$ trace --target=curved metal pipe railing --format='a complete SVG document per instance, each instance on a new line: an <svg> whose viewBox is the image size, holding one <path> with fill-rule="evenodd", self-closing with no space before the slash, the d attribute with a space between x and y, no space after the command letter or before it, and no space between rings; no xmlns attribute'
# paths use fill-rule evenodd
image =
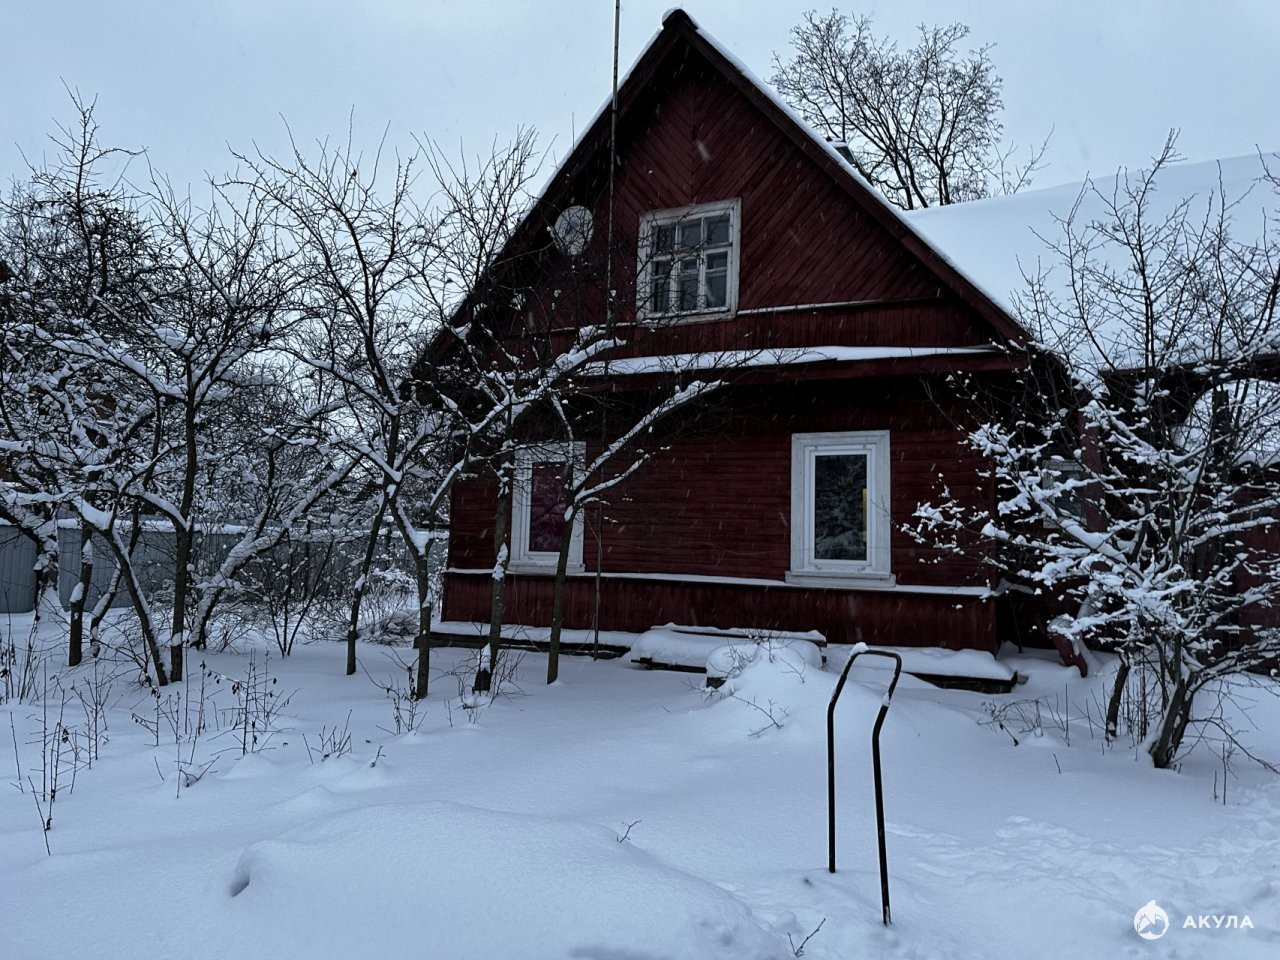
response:
<svg viewBox="0 0 1280 960"><path fill-rule="evenodd" d="M835 803L836 797L835 776L834 714L837 702L842 692L851 668L859 656L867 655L885 657L895 662L894 673L885 694L872 731L872 750L882 901L883 923L888 926L891 922L888 878L879 736L902 670L902 659L897 653L875 650L860 650L850 657L840 676L831 698L827 714L829 856L829 872L836 873L836 822Z"/></svg>

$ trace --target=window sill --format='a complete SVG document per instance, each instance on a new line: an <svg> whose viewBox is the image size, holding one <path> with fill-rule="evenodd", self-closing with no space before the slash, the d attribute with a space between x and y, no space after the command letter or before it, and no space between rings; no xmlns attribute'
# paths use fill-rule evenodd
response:
<svg viewBox="0 0 1280 960"><path fill-rule="evenodd" d="M633 322L635 326L654 327L693 325L703 323L730 320L736 316L737 311L736 307L720 310L695 312L660 314L655 314L640 312Z"/></svg>
<svg viewBox="0 0 1280 960"><path fill-rule="evenodd" d="M893 589L896 585L896 576L886 572L867 571L854 573L845 572L804 570L798 571L787 570L784 581L789 585L835 588L874 589Z"/></svg>
<svg viewBox="0 0 1280 960"><path fill-rule="evenodd" d="M546 561L536 561L526 560L509 562L507 566L507 573L522 575L554 576L556 571L556 560ZM585 572L585 567L580 563L570 562L567 566L566 575L573 575Z"/></svg>

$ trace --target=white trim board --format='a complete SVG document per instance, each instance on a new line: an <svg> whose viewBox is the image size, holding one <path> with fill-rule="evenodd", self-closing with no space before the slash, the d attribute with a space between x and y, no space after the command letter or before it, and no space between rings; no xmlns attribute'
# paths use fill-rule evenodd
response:
<svg viewBox="0 0 1280 960"><path fill-rule="evenodd" d="M961 586L893 583L869 580L851 584L847 582L800 584L780 580L761 578L740 578L678 573L641 572L631 573L609 571L599 575L603 579L651 580L664 582L713 584L733 586L797 589L834 589L856 592L882 592L967 597L987 599L995 596L990 586ZM493 577L493 568L470 568L448 567L444 572L448 574ZM567 574L569 579L592 579L597 575L591 571L578 571ZM551 576L552 571L532 575Z"/></svg>

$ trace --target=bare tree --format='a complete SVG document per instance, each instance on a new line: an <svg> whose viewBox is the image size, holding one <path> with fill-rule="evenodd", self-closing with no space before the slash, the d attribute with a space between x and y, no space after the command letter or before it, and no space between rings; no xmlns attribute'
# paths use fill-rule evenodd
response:
<svg viewBox="0 0 1280 960"><path fill-rule="evenodd" d="M587 508L605 501L611 491L643 467L662 446L655 441L654 431L679 412L692 408L704 400L706 395L720 386L720 381L695 380L685 387L676 387L643 404L629 426L587 462L569 464L565 479L563 523L559 540L553 592L552 614L548 650L547 684L554 683L558 677L568 564L575 523L579 515ZM565 400L557 397L554 402L566 440L573 444L574 437L588 435L593 425L588 422L583 430L567 412ZM597 416L606 416L606 411L598 409Z"/></svg>
<svg viewBox="0 0 1280 960"><path fill-rule="evenodd" d="M1243 239L1238 225L1248 209L1221 184L1205 196L1164 199L1157 189L1161 172L1175 159L1172 137L1147 172L1118 176L1112 189L1088 185L1051 243L1066 283L1037 274L1023 303L1024 318L1067 363L1040 364L1001 412L971 429L970 440L994 465L995 509L966 504L949 490L917 510L919 537L983 557L1009 581L1064 604L1052 628L1083 652L1084 645L1115 651L1119 659L1106 713L1108 737L1118 735L1122 703L1131 704L1131 732L1159 768L1172 766L1185 748L1188 732L1214 726L1231 738L1217 711L1196 712L1201 700L1273 665L1280 652L1280 479L1273 452L1280 449L1280 358L1276 326L1280 271L1274 212L1247 224ZM1252 188L1262 192L1280 185L1274 180Z"/></svg>
<svg viewBox="0 0 1280 960"><path fill-rule="evenodd" d="M306 325L293 354L329 382L334 415L329 422L331 442L346 449L356 466L353 476L367 509L365 547L353 589L347 628L347 675L354 674L360 614L384 525L403 487L404 475L430 434L426 419L419 418L416 397L403 389L415 345L425 333L421 288L428 280L434 255L434 228L426 211L414 202L412 194L417 156L397 158L389 175L381 169L381 150L366 162L349 143L336 149L323 142L312 160L295 144L288 158L237 155L248 174L240 182L255 198L271 207L277 228L292 238L298 250L297 304ZM385 195L380 187L383 176L389 176Z"/></svg>
<svg viewBox="0 0 1280 960"><path fill-rule="evenodd" d="M1010 193L1028 185L1047 148L1047 140L1031 152L1022 166L1011 163L1014 147L1003 143L1001 81L990 55L991 45L961 52L970 29L959 23L921 27L917 45L903 50L892 40L874 35L870 15L847 15L833 9L827 16L810 10L791 32L792 56L786 61L775 54L771 83L811 126L836 143L860 174L899 208L908 209L960 202L997 193Z"/></svg>
<svg viewBox="0 0 1280 960"><path fill-rule="evenodd" d="M273 362L257 371L254 391L241 391L219 419L219 428L241 438L232 448L222 447L227 459L215 482L202 487L211 508L220 512L204 514L206 529L221 529L224 538L234 529L239 537L223 551L208 551L202 571L192 579L196 601L189 620L192 646L205 647L214 616L225 601L253 588L255 569L267 564L280 547L298 541L300 527L310 528L312 517L337 499L337 492L357 466L352 458L331 444L323 424L329 408L315 403L298 382L300 370ZM229 518L233 523L218 524L219 517ZM333 530L324 535L332 541Z"/></svg>
<svg viewBox="0 0 1280 960"><path fill-rule="evenodd" d="M474 693L488 692L501 652L507 573L511 562L512 530L510 522L517 467L521 452L542 441L550 411L557 411L561 427L569 427L561 406L562 398L572 395L577 380L619 343L604 326L583 326L573 331L572 339L561 348L553 347L550 339L535 338L547 349L537 356L518 350L503 317L494 328L478 321L472 309L463 344L452 352L441 368L451 371L446 381L461 391L453 396L441 393L440 402L460 415L458 423L465 426L466 445L454 448L450 466L451 480L468 474L487 473L496 481L496 494L493 535L495 555L488 636L474 683ZM571 530L575 513L589 500L584 491L567 501L566 528ZM556 430L554 437L563 440L566 434ZM484 289L494 292L490 282Z"/></svg>
<svg viewBox="0 0 1280 960"><path fill-rule="evenodd" d="M153 179L152 210L171 262L165 298L156 302L135 334L147 340L152 367L161 373L168 387L160 408L169 457L149 490L139 492L144 505L170 523L174 538L170 626L171 679L181 678L181 658L195 597L197 539L210 520L227 512L226 495L239 481L243 468L242 432L231 421L233 402L241 394L262 394L264 353L276 350L285 332L290 257L273 233L264 205L254 197L235 197L228 188L212 188L208 208L198 211L190 200L177 197L168 184ZM267 426L248 420L251 437ZM284 422L271 425L285 430Z"/></svg>
<svg viewBox="0 0 1280 960"><path fill-rule="evenodd" d="M0 400L0 445L11 479L0 491L4 512L41 545L42 569L57 570L56 523L61 515L78 519L82 534L80 580L72 595L70 663L80 660L96 537L115 567L112 581L91 612L91 643L118 589L127 591L158 683L181 677L182 651L195 621L197 645L234 573L332 488L334 470L308 424L304 405L270 402L290 374L281 362L280 337L287 332L291 247L277 235L263 205L251 196L214 188L203 211L153 177L151 193L137 193L125 183L118 161L133 155L99 146L92 105L76 101L79 122L58 137L59 158L17 191L4 207L6 357L0 368L7 388ZM134 559L146 529L173 535L172 576L163 584L143 581ZM251 531L222 563L198 555L212 521L233 515ZM171 662L167 671L158 659L159 647L169 645ZM198 561L217 567L211 580L202 579ZM283 478L291 473L306 486L291 489ZM255 504L256 518L244 517L247 503ZM281 461L293 450L289 470Z"/></svg>
<svg viewBox="0 0 1280 960"><path fill-rule="evenodd" d="M92 104L74 99L78 122L59 131L56 160L33 174L4 205L4 257L9 265L5 309L1 448L11 479L0 488L6 517L40 545L39 571L47 592L54 587L57 568L56 523L64 511L101 536L121 573L138 615L146 658L153 663L158 683L166 682L152 611L130 562L141 503L136 493L153 480L164 453L158 406L169 388L150 373L137 331L153 305L162 299L169 274L163 244L122 179L127 152L100 146ZM69 661L79 661L80 630L77 626Z"/></svg>
<svg viewBox="0 0 1280 960"><path fill-rule="evenodd" d="M57 528L60 484L54 464L27 454L32 436L46 436L58 412L39 403L43 385L57 378L58 357L36 348L35 331L49 320L93 311L95 296L111 293L120 281L130 246L121 236L136 231L110 195L114 185L97 183L103 166L128 160L127 151L102 147L97 140L92 104L74 98L78 124L62 128L54 138L58 156L52 167L32 169L29 182L17 184L0 207L4 230L0 230L0 423L0 516L37 546L36 579L36 620L56 605L58 558ZM80 659L78 624L74 624L68 661L74 666Z"/></svg>
<svg viewBox="0 0 1280 960"><path fill-rule="evenodd" d="M323 382L331 409L327 437L355 463L350 480L365 539L347 621L347 674L354 673L362 602L368 587L383 530L393 524L413 564L418 593L416 696L427 694L433 549L442 536L440 517L455 478L482 461L500 460L505 424L543 385L512 385L506 357L488 352L493 345L477 323L445 335L442 356L422 358L423 345L444 327L467 292L480 290L479 280L509 237L527 201L527 184L535 172L532 134L522 133L509 145L476 162L451 162L433 145L422 146L384 170L380 151L367 161L348 144L336 150L323 143L312 160L296 146L289 158L239 157L248 174L241 183L273 208L276 225L294 238L298 254L298 308L305 319L304 331L292 353ZM420 204L414 197L428 185L432 200ZM419 182L418 167L425 167L431 176Z"/></svg>

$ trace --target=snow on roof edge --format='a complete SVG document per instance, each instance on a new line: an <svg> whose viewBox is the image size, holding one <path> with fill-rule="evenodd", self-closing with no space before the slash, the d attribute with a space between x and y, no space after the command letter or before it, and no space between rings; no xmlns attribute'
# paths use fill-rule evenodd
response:
<svg viewBox="0 0 1280 960"><path fill-rule="evenodd" d="M540 203L596 124L612 108L614 93L612 89L572 142L562 161L558 163L526 216L531 215L534 208ZM625 71L619 75L617 89L621 90L627 83L643 58L661 35L666 26L660 26L643 45L640 52ZM668 11L663 18L663 23L672 11Z"/></svg>
<svg viewBox="0 0 1280 960"><path fill-rule="evenodd" d="M583 370L584 376L630 376L657 373L684 373L698 371L746 369L831 362L865 362L890 359L998 354L997 348L985 346L967 347L855 346L831 345L788 348L765 348L754 350L722 351L625 357L591 363Z"/></svg>

